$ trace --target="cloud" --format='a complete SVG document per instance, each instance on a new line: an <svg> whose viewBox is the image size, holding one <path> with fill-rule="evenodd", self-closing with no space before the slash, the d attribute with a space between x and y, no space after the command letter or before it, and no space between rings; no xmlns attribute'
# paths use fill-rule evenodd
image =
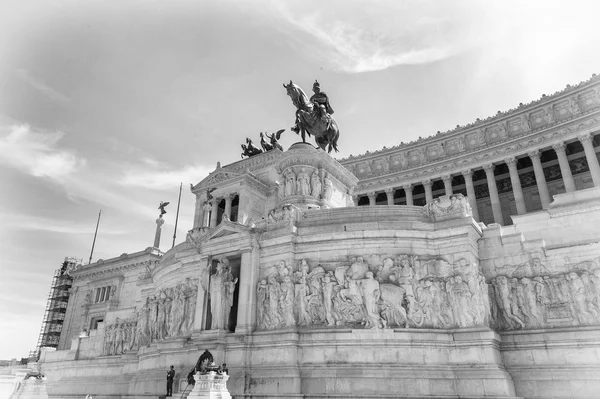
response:
<svg viewBox="0 0 600 399"><path fill-rule="evenodd" d="M96 226L92 223L83 224L77 221L67 220L63 218L59 219L31 215L10 213L0 213L0 217L4 222L4 227L13 230L20 230L43 231L55 233L74 234L93 234ZM106 235L119 235L131 233L131 229L126 229L121 226L113 226L102 233Z"/></svg>
<svg viewBox="0 0 600 399"><path fill-rule="evenodd" d="M57 149L58 142L64 137L64 133L59 131L51 132L31 129L29 125L15 125L7 127L0 127L0 160L0 164L20 170L37 177L47 177L59 179L72 173L87 162L70 151Z"/></svg>
<svg viewBox="0 0 600 399"><path fill-rule="evenodd" d="M119 184L126 186L137 186L146 188L159 190L172 188L182 183L186 185L189 183L196 183L209 174L214 168L201 165L191 165L176 169L150 158L145 158L142 167L128 168L123 177L119 180Z"/></svg>
<svg viewBox="0 0 600 399"><path fill-rule="evenodd" d="M23 69L18 69L17 72L18 76L34 88L39 91L47 97L52 100L59 103L66 103L70 101L70 98L61 93L35 78L31 76L29 72Z"/></svg>
<svg viewBox="0 0 600 399"><path fill-rule="evenodd" d="M425 64L445 59L465 51L488 40L494 33L494 29L487 29L483 35L486 14L470 1L463 2L462 6L451 9L438 2L397 2L379 3L377 8L371 7L370 2L347 2L344 9L337 7L329 7L321 2L313 8L309 2L300 7L294 7L295 3L271 2L269 7L275 15L275 20L280 24L283 19L293 31L287 33L299 42L304 41L303 49L335 70L351 73L356 73L381 70L398 65ZM469 18L473 14L478 14L480 18L474 22Z"/></svg>

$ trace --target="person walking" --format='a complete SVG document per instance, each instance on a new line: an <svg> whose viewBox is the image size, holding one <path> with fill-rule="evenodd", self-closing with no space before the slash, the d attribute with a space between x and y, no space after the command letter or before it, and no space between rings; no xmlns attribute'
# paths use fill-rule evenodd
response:
<svg viewBox="0 0 600 399"><path fill-rule="evenodd" d="M169 397L173 396L172 395L172 392L173 382L175 375L174 366L172 365L171 364L170 369L167 373L167 392L166 396Z"/></svg>

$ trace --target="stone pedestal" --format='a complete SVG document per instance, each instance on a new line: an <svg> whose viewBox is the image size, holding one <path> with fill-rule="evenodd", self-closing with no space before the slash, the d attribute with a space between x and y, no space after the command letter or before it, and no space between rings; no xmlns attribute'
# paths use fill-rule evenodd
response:
<svg viewBox="0 0 600 399"><path fill-rule="evenodd" d="M27 378L17 383L17 387L13 394L10 397L10 399L48 399L48 395L46 391L45 379L41 378L40 379L32 377L31 378Z"/></svg>
<svg viewBox="0 0 600 399"><path fill-rule="evenodd" d="M201 374L197 372L194 377L195 381L195 386L188 396L188 398L215 399L231 399L231 395L227 389L227 381L230 375L224 374L221 375L214 372L210 372L206 374Z"/></svg>

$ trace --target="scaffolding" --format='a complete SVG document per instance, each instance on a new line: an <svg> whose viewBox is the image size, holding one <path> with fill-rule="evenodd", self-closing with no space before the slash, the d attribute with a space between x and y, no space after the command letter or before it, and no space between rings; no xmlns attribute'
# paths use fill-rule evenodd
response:
<svg viewBox="0 0 600 399"><path fill-rule="evenodd" d="M35 355L38 359L42 348L57 348L64 321L71 288L73 279L68 273L81 263L81 260L73 258L66 257L60 268L55 271L48 297L47 303L43 320L35 352Z"/></svg>

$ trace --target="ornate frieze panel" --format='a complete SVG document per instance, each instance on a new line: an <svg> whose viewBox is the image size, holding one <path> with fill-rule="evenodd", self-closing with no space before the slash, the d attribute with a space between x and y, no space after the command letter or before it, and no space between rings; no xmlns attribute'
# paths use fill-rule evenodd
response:
<svg viewBox="0 0 600 399"><path fill-rule="evenodd" d="M472 210L468 200L463 194L455 194L448 196L441 196L435 199L423 207L423 214L433 221L439 221L463 217L468 217L472 216Z"/></svg>
<svg viewBox="0 0 600 399"><path fill-rule="evenodd" d="M445 146L447 155L452 156L450 155L455 155L461 153L466 150L465 149L465 140L464 135L460 137L454 138L446 141L446 145Z"/></svg>
<svg viewBox="0 0 600 399"><path fill-rule="evenodd" d="M417 167L422 165L426 163L427 159L426 160L425 149L423 148L417 148L412 150L411 149L408 153L408 158L410 168L411 167Z"/></svg>
<svg viewBox="0 0 600 399"><path fill-rule="evenodd" d="M337 266L333 263L317 263L312 268L306 258L299 262L295 272L284 260L275 265L262 267L262 276L257 286L257 321L259 329L277 329L298 326L350 326L376 329L399 327L422 327L439 328L466 327L486 324L489 315L488 288L477 266L462 258L453 264L439 258L424 258L408 255L382 258L376 255L370 257L371 262L366 262L363 257L350 258L346 265Z"/></svg>
<svg viewBox="0 0 600 399"><path fill-rule="evenodd" d="M521 265L506 265L500 268L502 272L491 280L490 291L492 318L492 323L495 328L502 330L571 326L600 325L600 267L593 261L584 262L573 266L567 266L570 271L559 273L551 273L538 257L531 261Z"/></svg>
<svg viewBox="0 0 600 399"><path fill-rule="evenodd" d="M103 351L103 355L119 355L129 350L136 350L140 347L148 345L152 342L162 340L169 337L175 337L190 334L193 328L198 286L198 279L185 278L185 281L179 283L172 287L158 290L155 294L147 297L143 306L128 320L117 320L105 328Z"/></svg>

